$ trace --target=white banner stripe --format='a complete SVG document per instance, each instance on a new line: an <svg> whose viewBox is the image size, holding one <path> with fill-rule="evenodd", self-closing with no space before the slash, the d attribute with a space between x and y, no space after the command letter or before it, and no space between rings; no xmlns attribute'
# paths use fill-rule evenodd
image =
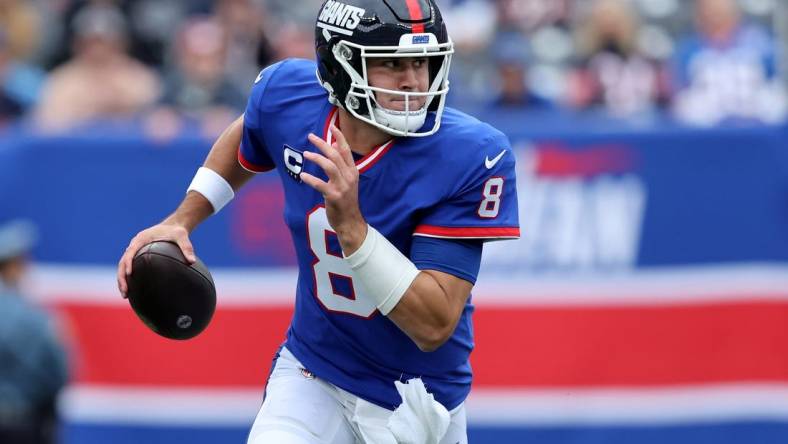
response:
<svg viewBox="0 0 788 444"><path fill-rule="evenodd" d="M482 303L490 299L493 304L508 305L664 305L734 301L752 298L788 301L788 263L741 263L741 264L674 267L658 267L615 273L558 274L548 272L533 276L511 275L505 277L495 274L486 275L482 272L474 289L475 294L484 295L473 302Z"/></svg>
<svg viewBox="0 0 788 444"><path fill-rule="evenodd" d="M744 383L662 388L584 389L560 388L549 390L533 390L518 388L489 390L475 389L467 401L468 420L471 425L569 426L580 425L657 425L755 420L788 421L788 384L749 384ZM66 389L59 406L64 418L73 422L188 425L251 425L262 401L262 386L239 389L167 389L144 387L78 386Z"/></svg>
<svg viewBox="0 0 788 444"><path fill-rule="evenodd" d="M686 305L700 303L751 300L750 299L788 301L788 264L751 264L641 269L627 273L611 274L559 275L555 274L519 275L504 278L494 274L481 274L473 291L475 304L482 306L546 306L623 305ZM125 304L118 293L115 267L70 266L39 264L33 268L30 291L42 302L64 301L116 305ZM297 279L297 268L236 269L214 268L212 273L217 289L218 303L223 306L252 306L289 305L293 303Z"/></svg>
<svg viewBox="0 0 788 444"><path fill-rule="evenodd" d="M70 266L46 264L35 264L30 277L30 292L39 301L44 303L55 302L81 302L94 304L119 305L128 304L121 298L117 285L116 269L109 267L79 266ZM298 275L296 268L288 267L279 269L275 268L255 269L221 269L211 270L217 292L217 303L222 306L293 305Z"/></svg>
<svg viewBox="0 0 788 444"><path fill-rule="evenodd" d="M660 388L582 389L526 390L514 388L506 390L474 391L468 403L468 415L471 422L487 424L573 425L638 424L648 425L715 422L738 420L775 420L788 421L788 383L782 384L733 384Z"/></svg>
<svg viewBox="0 0 788 444"><path fill-rule="evenodd" d="M58 409L67 421L80 422L125 424L210 425L251 425L263 399L263 388L234 389L169 389L140 387L86 386L78 385L66 389L59 401Z"/></svg>

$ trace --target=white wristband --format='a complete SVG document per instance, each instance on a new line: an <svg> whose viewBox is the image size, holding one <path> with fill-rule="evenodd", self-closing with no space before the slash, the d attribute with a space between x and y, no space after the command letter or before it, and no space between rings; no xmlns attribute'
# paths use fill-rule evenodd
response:
<svg viewBox="0 0 788 444"><path fill-rule="evenodd" d="M195 191L203 195L212 205L214 214L218 213L224 206L234 198L234 191L228 182L220 175L211 169L204 167L200 167L194 177L186 192Z"/></svg>
<svg viewBox="0 0 788 444"><path fill-rule="evenodd" d="M415 265L381 234L371 226L368 225L366 237L359 249L345 258L369 296L373 299L378 309L383 315L387 315L398 303L417 276L419 272Z"/></svg>

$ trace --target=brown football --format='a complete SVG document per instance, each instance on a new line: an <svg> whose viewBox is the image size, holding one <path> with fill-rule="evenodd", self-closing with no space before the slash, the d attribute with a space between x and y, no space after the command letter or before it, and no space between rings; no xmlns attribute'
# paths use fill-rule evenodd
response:
<svg viewBox="0 0 788 444"><path fill-rule="evenodd" d="M215 311L216 297L214 282L207 268L199 258L192 265L187 262L179 247L174 242L158 241L143 246L133 259L132 272L128 280L128 299L137 316L153 331L166 338L182 340L192 338L202 332L208 325Z"/></svg>

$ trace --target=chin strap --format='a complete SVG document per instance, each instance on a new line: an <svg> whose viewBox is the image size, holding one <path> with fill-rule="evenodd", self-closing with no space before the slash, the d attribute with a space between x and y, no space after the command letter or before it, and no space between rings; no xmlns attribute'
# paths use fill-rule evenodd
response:
<svg viewBox="0 0 788 444"><path fill-rule="evenodd" d="M385 126L395 130L410 133L415 132L423 126L427 115L427 108L426 105L418 111L408 112L391 110L378 106L373 107L373 111L376 121Z"/></svg>

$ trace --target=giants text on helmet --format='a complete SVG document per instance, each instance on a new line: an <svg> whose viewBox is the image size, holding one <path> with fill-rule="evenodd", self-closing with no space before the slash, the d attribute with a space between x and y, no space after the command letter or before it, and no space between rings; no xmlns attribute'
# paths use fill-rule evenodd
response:
<svg viewBox="0 0 788 444"><path fill-rule="evenodd" d="M353 31L358 25L365 12L365 9L330 0L326 2L319 16L318 21L330 25L335 25Z"/></svg>

